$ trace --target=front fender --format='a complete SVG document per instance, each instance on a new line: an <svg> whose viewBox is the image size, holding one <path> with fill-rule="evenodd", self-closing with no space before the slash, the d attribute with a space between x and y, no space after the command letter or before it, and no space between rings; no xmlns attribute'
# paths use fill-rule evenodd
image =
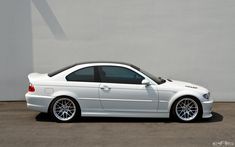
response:
<svg viewBox="0 0 235 147"><path fill-rule="evenodd" d="M197 92L192 91L188 91L187 90L183 91L180 91L174 94L169 101L168 105L168 109L170 113L170 110L174 102L179 98L185 96L192 96L196 98L200 101L201 101L202 97L202 95Z"/></svg>

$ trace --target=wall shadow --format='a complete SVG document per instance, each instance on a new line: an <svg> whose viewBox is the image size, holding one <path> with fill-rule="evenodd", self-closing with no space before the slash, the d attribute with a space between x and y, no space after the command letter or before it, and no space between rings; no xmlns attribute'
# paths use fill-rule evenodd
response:
<svg viewBox="0 0 235 147"><path fill-rule="evenodd" d="M66 36L64 31L58 20L56 16L53 12L48 3L46 0L32 0L32 2L37 9L48 26L55 38L61 40L66 40Z"/></svg>
<svg viewBox="0 0 235 147"><path fill-rule="evenodd" d="M175 123L176 121L172 119L168 118L136 118L112 117L83 117L71 123L73 123L110 123ZM214 123L223 121L223 116L220 114L216 112L213 112L213 114L212 118L197 120L199 121L191 122L194 123ZM45 113L40 113L34 118L38 121L43 122L52 122L53 120L51 119L49 114Z"/></svg>
<svg viewBox="0 0 235 147"><path fill-rule="evenodd" d="M27 90L28 82L27 75L33 71L33 52L32 37L31 1L37 9L42 17L45 21L55 38L62 40L66 40L66 36L57 18L48 4L47 0L0 0L0 16L1 20L0 35L0 67L1 71L0 84L0 94L1 92L0 100L19 100L24 99L24 95Z"/></svg>
<svg viewBox="0 0 235 147"><path fill-rule="evenodd" d="M1 73L0 82L0 94L1 92L0 100L23 100L26 89L27 91L28 82L27 75L33 71L32 44L32 33L31 10L31 0L0 0L0 18L1 22L0 31L0 70L1 68L0 75Z"/></svg>

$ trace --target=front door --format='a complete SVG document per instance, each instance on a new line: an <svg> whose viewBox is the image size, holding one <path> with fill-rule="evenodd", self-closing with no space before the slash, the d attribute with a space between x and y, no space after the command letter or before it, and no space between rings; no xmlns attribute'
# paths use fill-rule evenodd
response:
<svg viewBox="0 0 235 147"><path fill-rule="evenodd" d="M157 103L158 95L156 90L155 89L155 85L151 85L147 86L142 84L141 83L144 78L140 75L134 71L125 67L113 66L100 66L99 68L99 72L101 83L99 88L100 98L101 103L105 111L114 112L156 112L157 110Z"/></svg>

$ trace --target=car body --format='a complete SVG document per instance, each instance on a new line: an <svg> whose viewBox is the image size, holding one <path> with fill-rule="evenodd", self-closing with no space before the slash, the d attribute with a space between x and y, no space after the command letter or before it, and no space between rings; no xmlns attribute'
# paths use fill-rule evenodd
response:
<svg viewBox="0 0 235 147"><path fill-rule="evenodd" d="M144 117L165 118L174 117L181 121L188 122L200 118L208 118L212 116L211 112L212 110L213 101L208 90L200 86L196 85L190 83L156 77L131 64L116 62L87 62L85 63L80 63L69 66L55 72L47 74L32 73L28 75L30 84L29 89L25 96L26 98L28 108L34 110L42 112L49 112L57 121L70 121L81 116L110 117Z"/></svg>

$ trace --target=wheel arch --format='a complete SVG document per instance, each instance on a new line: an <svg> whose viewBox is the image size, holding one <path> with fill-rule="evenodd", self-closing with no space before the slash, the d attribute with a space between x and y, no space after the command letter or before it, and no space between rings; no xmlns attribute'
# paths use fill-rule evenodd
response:
<svg viewBox="0 0 235 147"><path fill-rule="evenodd" d="M188 98L192 98L197 101L198 104L200 108L201 112L200 116L201 115L203 114L203 109L200 99L198 95L190 92L186 92L186 91L184 92L180 92L175 94L170 100L168 104L168 108L170 116L171 116L172 112L172 109L174 105L177 101L178 100L181 98L188 97Z"/></svg>
<svg viewBox="0 0 235 147"><path fill-rule="evenodd" d="M48 113L50 109L53 102L58 98L66 97L67 98L73 99L76 103L78 107L78 108L80 111L81 114L81 107L79 103L76 98L76 95L74 93L66 91L61 91L57 92L53 94L53 98L50 103L47 111Z"/></svg>

